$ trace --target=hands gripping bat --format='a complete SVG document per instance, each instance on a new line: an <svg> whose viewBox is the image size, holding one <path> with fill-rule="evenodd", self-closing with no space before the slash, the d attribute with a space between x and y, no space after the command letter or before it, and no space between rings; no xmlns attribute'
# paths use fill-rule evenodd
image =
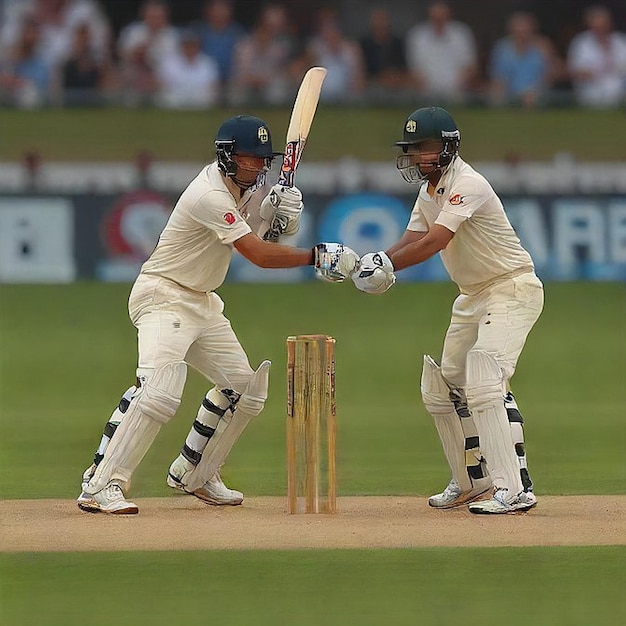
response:
<svg viewBox="0 0 626 626"><path fill-rule="evenodd" d="M282 166L277 183L286 187L293 187L295 174L306 142L320 96L321 88L327 72L326 68L320 67L313 67L308 70L303 79L298 91L294 104L286 136L286 143ZM276 241L282 233L281 226L276 219L263 238L268 241Z"/></svg>

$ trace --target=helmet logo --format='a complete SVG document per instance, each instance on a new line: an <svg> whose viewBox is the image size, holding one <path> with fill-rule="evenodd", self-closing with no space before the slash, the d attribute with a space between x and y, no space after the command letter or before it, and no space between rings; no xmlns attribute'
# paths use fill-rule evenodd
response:
<svg viewBox="0 0 626 626"><path fill-rule="evenodd" d="M264 144L265 142L266 144L269 139L269 134L266 128L262 126L258 128L258 137L260 142Z"/></svg>
<svg viewBox="0 0 626 626"><path fill-rule="evenodd" d="M406 124L405 129L406 131L410 133L414 133L417 129L417 124L415 120L409 119Z"/></svg>

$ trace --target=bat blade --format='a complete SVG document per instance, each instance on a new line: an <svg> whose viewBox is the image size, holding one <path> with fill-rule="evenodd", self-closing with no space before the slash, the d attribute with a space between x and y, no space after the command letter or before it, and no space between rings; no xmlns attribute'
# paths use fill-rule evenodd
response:
<svg viewBox="0 0 626 626"><path fill-rule="evenodd" d="M327 73L326 67L313 67L308 70L301 83L293 107L286 137L286 143L283 161L277 182L284 187L293 187L296 172L312 123L320 96L322 85ZM267 241L276 242L283 232L285 225L282 221L275 217L263 237Z"/></svg>
<svg viewBox="0 0 626 626"><path fill-rule="evenodd" d="M286 137L286 145L281 170L278 181L282 186L291 187L294 183L295 173L301 157L312 123L318 103L323 82L327 72L326 68L320 67L313 67L308 70L303 79L294 103Z"/></svg>

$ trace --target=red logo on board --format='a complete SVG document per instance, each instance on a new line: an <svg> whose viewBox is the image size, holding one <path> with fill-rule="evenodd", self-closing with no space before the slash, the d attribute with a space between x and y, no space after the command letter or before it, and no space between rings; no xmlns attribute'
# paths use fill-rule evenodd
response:
<svg viewBox="0 0 626 626"><path fill-rule="evenodd" d="M230 225L231 225L236 221L236 217L233 213L229 212L224 215L224 220Z"/></svg>

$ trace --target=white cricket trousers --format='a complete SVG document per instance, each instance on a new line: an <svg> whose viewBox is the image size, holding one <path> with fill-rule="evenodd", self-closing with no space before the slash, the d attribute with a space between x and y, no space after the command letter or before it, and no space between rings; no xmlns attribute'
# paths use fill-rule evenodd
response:
<svg viewBox="0 0 626 626"><path fill-rule="evenodd" d="M474 295L461 294L456 299L453 305L451 321L445 337L441 366L442 375L453 387L465 389L466 383L466 361L469 350L481 350L492 356L501 368L505 385L514 374L518 359L530 331L541 313L543 306L543 284L532 271L493 284Z"/></svg>
<svg viewBox="0 0 626 626"><path fill-rule="evenodd" d="M228 319L223 315L224 303L215 292L203 293L187 289L166 278L148 275L140 275L132 288L128 305L130 318L138 332L138 364L137 373L138 379L163 366L183 361L198 371L219 388L232 389L238 393L243 393L253 372L247 356L235 334Z"/></svg>

